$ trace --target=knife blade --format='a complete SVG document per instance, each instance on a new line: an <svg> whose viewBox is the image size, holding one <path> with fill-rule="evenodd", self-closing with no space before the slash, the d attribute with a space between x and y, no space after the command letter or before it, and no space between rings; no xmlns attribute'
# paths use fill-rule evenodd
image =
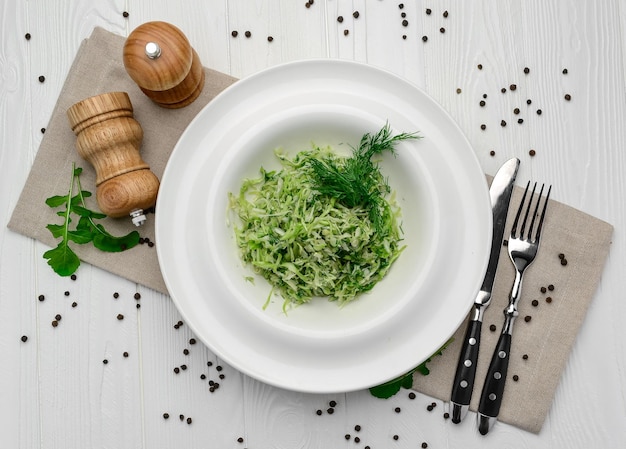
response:
<svg viewBox="0 0 626 449"><path fill-rule="evenodd" d="M512 158L502 165L494 177L489 190L493 216L492 243L486 273L479 292L476 297L462 345L451 393L452 413L452 421L459 424L467 413L471 399L473 388L479 351L481 331L484 312L491 302L491 294L497 270L509 205L520 162L518 158Z"/></svg>

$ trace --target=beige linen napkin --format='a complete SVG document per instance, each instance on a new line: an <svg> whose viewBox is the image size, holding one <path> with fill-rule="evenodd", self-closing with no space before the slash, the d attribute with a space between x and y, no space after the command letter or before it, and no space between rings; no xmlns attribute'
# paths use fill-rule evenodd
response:
<svg viewBox="0 0 626 449"><path fill-rule="evenodd" d="M79 156L75 148L76 137L70 128L66 113L67 109L75 103L88 97L108 92L123 91L128 93L133 105L135 118L143 128L144 136L140 154L160 180L172 149L187 125L212 98L235 81L233 77L205 68L205 84L201 95L189 106L176 110L161 108L144 95L127 73L123 65L122 52L125 38L100 28L95 28L91 36L82 43L64 84L26 183L8 225L10 229L54 247L58 244L46 228L47 223L59 223L59 219L54 210L45 205L45 199L53 195L65 194L69 186L72 162L83 168L81 179L82 187L95 195L95 172L90 164ZM167 290L160 271L155 247L144 244L122 253L105 253L95 249L90 245L72 245L81 260L158 291L167 294ZM107 219L101 222L112 235L123 235L137 228L128 219ZM154 242L154 216L149 214L145 225L138 229L141 235ZM95 199L91 205L97 210Z"/></svg>
<svg viewBox="0 0 626 449"><path fill-rule="evenodd" d="M612 232L610 225L565 205L552 201L548 213L541 250L534 264L527 272L513 343L510 376L519 375L518 382L509 379L500 419L533 432L538 432L550 407L557 383L575 337L598 283L607 254ZM125 38L97 27L91 36L81 45L60 95L28 178L8 225L10 229L54 247L57 243L46 228L47 223L58 223L59 217L43 203L47 197L66 193L70 179L72 161L83 168L82 187L95 193L95 172L88 162L82 160L75 149L75 137L68 123L65 111L74 103L94 95L114 91L126 91L131 98L136 118L144 130L144 139L141 152L144 159L160 179L169 156L179 137L192 118L217 94L236 80L227 75L206 68L205 88L200 97L189 106L176 110L164 109L151 102L127 75L122 63L122 49ZM104 253L87 245L74 245L77 254L83 261L163 293L167 294L154 246L141 245L122 253ZM486 312L473 407L478 399L483 377L498 334L488 330L491 323L501 328L504 308L513 277L512 267L503 247L492 306ZM431 375L416 376L414 388L431 396L448 400L461 341L465 329L463 325L456 334L454 343L430 363ZM106 219L105 226L112 234L121 235L135 229L129 219ZM154 216L148 214L148 222L139 230L142 235L154 242ZM539 287L553 285L555 290L542 294ZM561 265L558 253L564 253L568 262L566 266ZM521 195L518 188L512 203L514 208ZM531 306L532 299L538 300L538 307ZM523 320L526 315L533 317L528 323ZM528 353L527 361L521 357Z"/></svg>
<svg viewBox="0 0 626 449"><path fill-rule="evenodd" d="M519 316L515 321L507 380L499 420L538 434L551 406L555 391L575 339L600 279L610 246L613 227L605 222L558 202L550 200L537 257L525 273L519 305ZM476 411L485 375L504 322L503 311L507 304L515 273L505 246L503 244L491 304L485 313L475 382L470 409ZM458 359L467 325L466 321L456 332L452 343L429 363L430 372L428 376L414 375L413 389L448 402ZM517 186L513 194L505 234L506 240L524 189ZM489 330L492 325L497 326L495 331Z"/></svg>

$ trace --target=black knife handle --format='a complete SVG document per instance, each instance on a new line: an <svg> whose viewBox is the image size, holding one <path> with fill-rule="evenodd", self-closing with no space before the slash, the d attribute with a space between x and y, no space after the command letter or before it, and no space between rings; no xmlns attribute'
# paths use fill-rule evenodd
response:
<svg viewBox="0 0 626 449"><path fill-rule="evenodd" d="M471 400L475 377L479 351L482 321L478 320L471 320L468 324L460 353L453 385L451 395L451 402L461 405L469 405Z"/></svg>
<svg viewBox="0 0 626 449"><path fill-rule="evenodd" d="M490 363L481 395L478 411L485 416L494 418L498 416L502 402L507 375L510 357L511 339L511 334L505 332L500 335L500 337Z"/></svg>

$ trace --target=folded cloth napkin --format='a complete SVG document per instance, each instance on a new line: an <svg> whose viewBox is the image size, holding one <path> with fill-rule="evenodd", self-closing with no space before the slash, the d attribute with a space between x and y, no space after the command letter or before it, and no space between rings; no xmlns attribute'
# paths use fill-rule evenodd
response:
<svg viewBox="0 0 626 449"><path fill-rule="evenodd" d="M538 434L551 406L556 389L574 341L601 277L611 242L613 227L605 222L558 202L550 200L543 228L539 251L535 260L525 273L519 305L519 314L514 326L508 375L499 420ZM484 315L476 377L470 409L476 411L487 370L504 322L504 314L515 275L515 271L506 248L503 244L493 291L491 304ZM430 375L415 374L413 389L449 402L457 363L468 320L453 335L453 342L429 363ZM524 189L515 186L505 234L507 238Z"/></svg>
<svg viewBox="0 0 626 449"><path fill-rule="evenodd" d="M546 221L542 245L536 261L527 273L513 343L510 375L520 376L518 381L509 380L500 416L501 420L534 432L539 431L551 404L555 389L576 334L598 283L608 251L612 230L610 225L565 205L551 201ZM89 163L82 160L75 149L76 138L69 126L66 111L73 104L91 96L114 91L127 91L134 107L135 117L145 131L141 155L160 179L170 154L180 135L196 114L218 93L237 80L232 77L205 67L206 80L202 94L190 105L181 109L164 109L156 105L144 95L126 73L122 60L123 37L96 27L90 37L82 43L59 97L30 173L8 225L10 229L54 247L58 243L46 228L47 223L57 223L59 219L54 210L45 205L46 197L67 193L73 161L82 167L81 183L84 189L95 191L95 172ZM167 294L154 247L143 244L123 253L104 253L88 245L74 245L76 253L83 261L160 292ZM475 409L486 368L498 334L488 330L491 323L501 329L504 308L513 277L513 271L503 247L499 271L494 288L494 300L486 315L473 405ZM452 344L429 364L430 376L415 375L414 389L447 401L465 327L461 326ZM113 235L122 235L136 228L129 220L107 218L103 223ZM154 216L148 215L147 223L139 229L143 236L154 242ZM512 205L518 203L520 194L517 188ZM567 259L567 265L561 265L560 253ZM527 323L524 319L525 315L533 318ZM537 307L531 304L532 299L538 301ZM546 293L541 292L540 287L546 287Z"/></svg>

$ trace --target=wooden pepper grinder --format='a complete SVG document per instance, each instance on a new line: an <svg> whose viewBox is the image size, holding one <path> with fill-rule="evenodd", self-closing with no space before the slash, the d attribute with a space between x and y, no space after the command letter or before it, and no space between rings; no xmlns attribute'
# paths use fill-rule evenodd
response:
<svg viewBox="0 0 626 449"><path fill-rule="evenodd" d="M161 106L167 108L179 108L189 105L198 97L204 86L204 71L197 53L191 46L188 40L181 30L166 22L155 21L145 23L136 28L126 39L123 50L123 62L128 74L148 97Z"/></svg>
<svg viewBox="0 0 626 449"><path fill-rule="evenodd" d="M76 146L79 154L93 165L96 172L96 197L100 210L105 214L112 217L120 217L130 215L134 224L139 227L147 220L142 210L155 206L160 181L150 170L148 164L142 160L139 151L143 137L143 131L140 125L133 117L133 107L126 92L113 92L99 95L85 99L71 106L67 111L71 128L77 136Z"/></svg>

